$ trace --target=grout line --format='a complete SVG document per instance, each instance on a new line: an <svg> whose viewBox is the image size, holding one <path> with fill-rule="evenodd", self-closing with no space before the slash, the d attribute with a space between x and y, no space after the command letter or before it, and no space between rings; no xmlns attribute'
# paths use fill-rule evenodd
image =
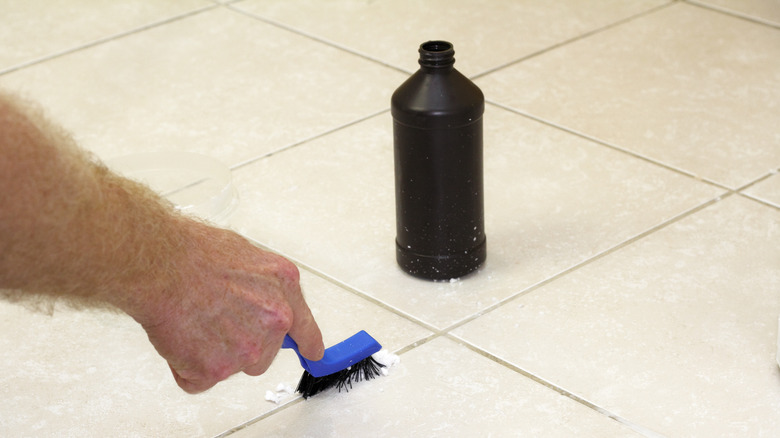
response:
<svg viewBox="0 0 780 438"><path fill-rule="evenodd" d="M227 430L213 437L214 438L223 438L233 434L241 430L251 426L290 407L300 403L304 400L302 396L296 396L298 397L276 408L262 414Z"/></svg>
<svg viewBox="0 0 780 438"><path fill-rule="evenodd" d="M539 117L533 115L500 103L486 99L486 103L546 125L553 128L566 132L592 142L641 160L693 179L700 182L711 185L723 190L734 191L734 189L719 183L700 176L685 170L630 150L610 143L593 136Z"/></svg>
<svg viewBox="0 0 780 438"><path fill-rule="evenodd" d="M250 237L241 235L253 244L265 250L271 251L290 259L300 268L326 281L375 305L407 320L431 332L430 334L398 349L393 351L393 354L400 356L427 343L444 335L442 331L404 312L363 293L356 289L334 278L329 276L305 263L295 258L282 253ZM224 438L253 425L305 400L300 395L297 398L275 409L264 413L241 424L231 428L213 437L214 438Z"/></svg>
<svg viewBox="0 0 780 438"><path fill-rule="evenodd" d="M771 177L780 173L780 169L773 169L768 173L740 187L735 190L737 192L741 192L748 189L757 184Z"/></svg>
<svg viewBox="0 0 780 438"><path fill-rule="evenodd" d="M233 2L222 5L233 11L305 37L312 40L365 59L408 75L412 74L415 72L406 70L343 45L323 38L277 21L266 18L258 14L241 9L233 6ZM584 33L564 41L552 45L510 62L487 70L469 78L473 80L504 68L537 56L560 47L620 25L667 7L682 0L671 0L669 3L652 8L622 19L604 26Z"/></svg>
<svg viewBox="0 0 780 438"><path fill-rule="evenodd" d="M728 191L716 197L691 208L625 240L557 273L499 301L477 313L470 316L442 330L443 334L450 335L452 331L504 306L509 303L533 292L571 273L589 265L626 247L686 218L727 198L734 194L734 192Z"/></svg>
<svg viewBox="0 0 780 438"><path fill-rule="evenodd" d="M231 435L241 430L251 426L276 414L277 414L286 409L304 401L303 396L297 396L296 398L270 411L266 412L243 423L229 429L213 437L214 438L223 438ZM393 352L393 354L400 356L409 351L425 344L443 335L439 333L435 333L416 341Z"/></svg>
<svg viewBox="0 0 780 438"><path fill-rule="evenodd" d="M437 336L444 333L442 330L395 307L363 292L323 272L296 258L262 243L253 238L242 234L243 237L259 248L278 254L294 262L300 268L336 286L373 304L431 332ZM407 346L398 351L407 351L412 348ZM427 342L428 338L423 338L423 340L414 342Z"/></svg>
<svg viewBox="0 0 780 438"><path fill-rule="evenodd" d="M225 4L227 8L235 12L287 31L291 32L304 37L342 51L362 58L408 75L413 73L376 58L370 56L333 41L328 40L323 38L277 21L266 18L258 14L235 7L231 4Z"/></svg>
<svg viewBox="0 0 780 438"><path fill-rule="evenodd" d="M353 294L379 307L405 319L437 335L443 334L442 330L395 307L361 291L304 263L297 260L300 265L309 272L332 284Z"/></svg>
<svg viewBox="0 0 780 438"><path fill-rule="evenodd" d="M738 195L749 200L756 202L765 206L779 210L780 210L780 205L776 204L771 201L765 200L756 196L744 193L738 193Z"/></svg>
<svg viewBox="0 0 780 438"><path fill-rule="evenodd" d="M776 29L780 29L780 23L778 23L735 10L694 0L684 0L684 2L690 5L716 12L756 24L769 27Z"/></svg>
<svg viewBox="0 0 780 438"><path fill-rule="evenodd" d="M407 352L417 348L434 340L443 336L443 333L433 333L433 334L412 343L395 351L394 354L401 356L402 355Z"/></svg>
<svg viewBox="0 0 780 438"><path fill-rule="evenodd" d="M230 171L234 171L262 160L318 139L373 118L390 111L390 108L386 108L369 114L369 115L358 118L352 121L324 131L299 141L281 147L265 154L255 157L246 160L230 167Z"/></svg>
<svg viewBox="0 0 780 438"><path fill-rule="evenodd" d="M758 203L771 208L775 209L780 210L780 205L772 201L766 200L751 194L743 193L738 193L738 195L742 197Z"/></svg>
<svg viewBox="0 0 780 438"><path fill-rule="evenodd" d="M89 42L59 51L28 61L12 66L0 71L0 76L30 67L39 64L85 50L102 44L164 25L202 13L219 8L222 5L216 4L212 4L194 10L170 17L138 27Z"/></svg>
<svg viewBox="0 0 780 438"><path fill-rule="evenodd" d="M319 271L295 258L283 254L284 256L295 262L297 266L322 279L377 306L405 319L431 332L430 334L394 351L393 354L400 356L427 343L444 335L442 331L416 318L363 293L356 289ZM234 433L251 426L305 400L299 396L297 398L275 409L264 413L241 424L231 428L213 437L214 438L224 438ZM282 253L270 247L259 242L251 237L242 236L253 244L263 249L274 252L281 255Z"/></svg>
<svg viewBox="0 0 780 438"><path fill-rule="evenodd" d="M357 296L362 299L410 322L432 333L396 350L392 353L400 356L448 333L431 325L426 322L388 304L381 301L376 298L364 293L357 289L316 269L300 260L276 250L248 236L243 236L250 242L263 249L274 252L290 259L300 268L334 285L347 292ZM273 413L267 413L251 422L260 421Z"/></svg>
<svg viewBox="0 0 780 438"><path fill-rule="evenodd" d="M780 205L769 200L763 199L757 196L748 193L744 193L744 191L776 175L780 174L780 169L773 169L768 173L760 177L755 180L744 185L736 190L737 194L742 197L761 204L775 209L780 209Z"/></svg>
<svg viewBox="0 0 780 438"><path fill-rule="evenodd" d="M437 335L443 334L442 330L397 308L378 299L359 290L306 264L299 261L301 267L316 276L371 303L425 329Z"/></svg>
<svg viewBox="0 0 780 438"><path fill-rule="evenodd" d="M646 428L623 417L586 399L575 394L551 382L484 350L462 339L452 335L446 335L449 339L469 349L478 354L544 386L572 400L614 420L635 431L647 437L660 438L665 436L650 429Z"/></svg>
<svg viewBox="0 0 780 438"><path fill-rule="evenodd" d="M632 21L666 8L678 2L680 0L674 0L670 2L641 12L636 14L619 20L596 29L591 30L563 41L559 42L499 66L487 70L469 78L474 80L503 69L536 57L564 46L592 36Z"/></svg>

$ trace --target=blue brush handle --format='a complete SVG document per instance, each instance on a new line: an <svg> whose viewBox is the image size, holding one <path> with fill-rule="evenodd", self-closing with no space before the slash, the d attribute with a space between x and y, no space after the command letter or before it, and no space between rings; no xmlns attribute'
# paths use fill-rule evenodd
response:
<svg viewBox="0 0 780 438"><path fill-rule="evenodd" d="M288 349L292 349L298 357L302 367L308 371L309 369L308 361L300 353L297 344L290 336L286 334L283 341L282 348Z"/></svg>
<svg viewBox="0 0 780 438"><path fill-rule="evenodd" d="M344 341L325 350L323 359L316 361L312 361L307 359L300 354L297 344L289 335L285 335L282 346L282 348L292 349L296 353L303 368L315 377L321 377L335 373L340 371L371 356L382 348L378 342L364 331L361 331Z"/></svg>

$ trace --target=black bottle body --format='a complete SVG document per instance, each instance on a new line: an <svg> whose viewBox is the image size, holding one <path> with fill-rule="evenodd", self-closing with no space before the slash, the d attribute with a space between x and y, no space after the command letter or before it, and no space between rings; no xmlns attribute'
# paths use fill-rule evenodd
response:
<svg viewBox="0 0 780 438"><path fill-rule="evenodd" d="M484 96L477 86L453 68L454 58L451 44L441 41L424 43L420 48L420 70L414 74L395 91L392 98L392 113L393 117L396 202L396 254L398 263L403 270L417 277L438 280L457 278L476 270L486 259L486 243L484 220L482 117L484 110Z"/></svg>

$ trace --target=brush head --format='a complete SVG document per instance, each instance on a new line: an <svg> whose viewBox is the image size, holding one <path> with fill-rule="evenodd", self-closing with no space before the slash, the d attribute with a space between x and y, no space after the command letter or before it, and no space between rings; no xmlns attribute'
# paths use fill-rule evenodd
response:
<svg viewBox="0 0 780 438"><path fill-rule="evenodd" d="M326 349L323 358L318 361L314 361L307 359L301 355L295 342L289 335L285 336L282 348L286 348L293 349L296 353L303 368L315 377L321 377L333 374L352 366L378 352L382 347L378 342L365 331L361 331L340 343Z"/></svg>
<svg viewBox="0 0 780 438"><path fill-rule="evenodd" d="M300 393L305 399L331 388L335 387L340 391L343 389L348 392L352 387L353 382L359 382L363 380L370 380L381 375L381 370L384 366L369 356L369 357L352 365L347 368L331 374L319 377L316 377L307 371L304 372L298 385L296 392Z"/></svg>
<svg viewBox="0 0 780 438"><path fill-rule="evenodd" d="M373 359L372 355L382 349L381 345L365 331L361 331L346 340L325 350L323 358L318 361L311 361L301 355L295 342L289 335L285 336L282 347L292 349L296 352L302 366L305 370L296 390L306 398L333 387L347 390L351 389L353 382L372 379L380 375L383 365Z"/></svg>

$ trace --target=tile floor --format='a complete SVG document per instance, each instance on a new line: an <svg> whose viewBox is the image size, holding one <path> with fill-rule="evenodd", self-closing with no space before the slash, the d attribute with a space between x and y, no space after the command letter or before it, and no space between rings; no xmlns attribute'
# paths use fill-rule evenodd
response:
<svg viewBox="0 0 780 438"><path fill-rule="evenodd" d="M466 1L310 0L70 1L0 2L0 86L36 99L85 146L105 160L130 153L183 150L208 155L231 166L240 201L226 225L300 264L303 288L330 345L364 328L402 359L386 377L357 385L349 393L327 392L307 401L288 395L278 405L265 400L266 391L297 382L300 367L286 350L262 377L235 376L197 397L181 392L137 325L124 315L56 308L52 316L0 302L0 436L192 437L499 436L655 437L780 436L780 370L776 361L780 289L780 3L776 0L635 0L470 2ZM417 45L432 38L454 42L458 69L482 87L488 103L484 119L488 261L479 272L459 281L433 283L410 278L395 266L393 176L390 94L416 67Z"/></svg>

